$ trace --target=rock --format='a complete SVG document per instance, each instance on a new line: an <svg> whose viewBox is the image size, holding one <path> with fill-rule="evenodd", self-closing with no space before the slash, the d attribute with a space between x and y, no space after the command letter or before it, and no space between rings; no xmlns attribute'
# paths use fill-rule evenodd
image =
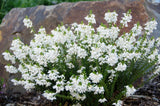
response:
<svg viewBox="0 0 160 106"><path fill-rule="evenodd" d="M17 99L17 96L15 96L19 93L15 94L15 93L11 95L0 95L0 106L58 106L58 103L57 102L48 100L40 94L39 93L35 93L36 92L32 93L26 93L22 95L20 95ZM2 98L3 100L1 103Z"/></svg>
<svg viewBox="0 0 160 106"><path fill-rule="evenodd" d="M149 2L153 4L153 5L157 5L160 4L160 0L146 0Z"/></svg>
<svg viewBox="0 0 160 106"><path fill-rule="evenodd" d="M159 99L155 97L152 98L152 99L157 102L159 102Z"/></svg>
<svg viewBox="0 0 160 106"><path fill-rule="evenodd" d="M149 100L151 99L151 97L142 95L133 95L128 98L136 98L134 99L138 98L136 99L141 98Z"/></svg>
<svg viewBox="0 0 160 106"><path fill-rule="evenodd" d="M160 89L156 86L160 83L160 75L156 77L152 80L146 85L145 85L137 90L134 95L133 95L129 97L124 99L124 103L125 105L123 106L135 106L136 103L136 106L160 106L160 91L157 90Z"/></svg>
<svg viewBox="0 0 160 106"><path fill-rule="evenodd" d="M15 103L9 103L7 104L5 105L7 106L15 106Z"/></svg>
<svg viewBox="0 0 160 106"><path fill-rule="evenodd" d="M160 3L156 5L153 4L147 1L145 3L145 7L148 14L150 18L154 17L158 23L157 27L157 31L156 29L152 34L152 36L154 36L156 38L160 36Z"/></svg>
<svg viewBox="0 0 160 106"><path fill-rule="evenodd" d="M126 31L125 32L129 31L129 30L138 20L142 26L148 19L148 16L146 12L145 8L143 4L144 0L131 0L127 2L126 0L125 1L121 0L114 0L110 1L99 1L87 2L67 3L62 3L57 5L49 6L40 6L29 8L15 8L10 11L4 18L1 25L0 26L0 54L4 52L7 48L8 50L12 41L14 37L19 37L25 44L29 44L30 40L33 38L33 34L30 34L30 30L25 28L23 24L23 20L27 15L33 22L33 27L34 25L36 31L42 26L44 26L49 34L52 29L56 28L56 26L62 22L65 24L70 24L74 22L80 23L83 20L85 24L86 22L84 19L85 16L88 15L91 9L96 16L97 23L95 27L99 26L102 22L106 24L105 20L104 19L104 15L108 10L112 11L116 10L116 11L119 15L118 20L122 15L122 13L127 12L130 8L132 11L133 20L130 24L130 27L122 30ZM10 75L4 71L4 67L8 62L3 59L1 54L0 56L0 68L1 72L0 73L0 77L3 76L6 80L7 81L13 78L14 78L14 76L10 74ZM23 90L22 87L13 86L12 82L8 82L7 91L8 93L15 92L19 91L24 92L24 88Z"/></svg>

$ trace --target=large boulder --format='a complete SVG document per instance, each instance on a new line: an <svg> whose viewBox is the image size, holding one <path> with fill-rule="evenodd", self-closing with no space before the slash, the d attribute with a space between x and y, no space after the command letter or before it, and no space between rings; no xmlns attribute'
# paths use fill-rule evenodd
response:
<svg viewBox="0 0 160 106"><path fill-rule="evenodd" d="M152 33L152 36L157 37L155 38L160 37L160 3L155 5L156 4L146 1L145 3L145 7L149 17L151 18L155 18L155 19L158 23L157 28L158 29L153 32L155 33ZM153 1L155 0L151 0Z"/></svg>
<svg viewBox="0 0 160 106"><path fill-rule="evenodd" d="M97 25L96 23L95 27L96 27L102 23L100 22L106 23L104 19L104 15L108 10L113 11L115 10L119 15L118 18L119 20L122 15L122 13L126 12L130 9L132 10L132 14L133 18L132 22L130 23L130 27L127 29L123 29L127 32L138 20L142 26L148 20L148 16L144 6L144 0L132 0L128 1L124 0L113 0L108 2L106 1L97 2L99 1L90 2L86 2L68 3L62 3L57 5L49 6L40 6L28 8L15 8L10 11L4 18L0 27L0 54L10 47L11 41L12 41L14 37L20 37L20 38L24 43L29 44L30 40L33 38L33 34L30 34L30 30L25 28L23 24L23 19L27 16L33 21L33 25L37 31L41 26L45 27L48 33L53 29L59 24L62 22L65 24L70 24L74 22L80 23L82 20L86 23L84 19L84 17L88 14L91 9L96 16ZM8 92L24 91L19 87L13 87L12 83L8 81L14 76L4 71L4 65L8 63L3 59L2 55L0 55L0 71L1 69L0 76L1 78L1 76L5 78L6 82L8 82L7 91Z"/></svg>

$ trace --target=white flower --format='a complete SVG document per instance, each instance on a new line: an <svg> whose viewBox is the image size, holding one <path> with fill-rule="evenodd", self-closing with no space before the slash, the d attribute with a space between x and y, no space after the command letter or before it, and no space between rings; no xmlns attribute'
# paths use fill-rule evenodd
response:
<svg viewBox="0 0 160 106"><path fill-rule="evenodd" d="M160 44L160 38L159 36L156 40L157 44L156 46L158 46L159 48Z"/></svg>
<svg viewBox="0 0 160 106"><path fill-rule="evenodd" d="M47 87L51 85L51 82L46 81L50 78L47 77L49 76L41 72L40 72L36 75L35 82L38 86L39 85L46 86Z"/></svg>
<svg viewBox="0 0 160 106"><path fill-rule="evenodd" d="M125 50L129 50L133 49L133 44L135 39L128 38L129 36L127 32L125 36L123 36L119 37L116 42L117 46L124 50L125 52Z"/></svg>
<svg viewBox="0 0 160 106"><path fill-rule="evenodd" d="M108 78L110 82L112 82L114 77L117 75L114 73L117 73L113 70L108 70L108 73L112 73L111 74Z"/></svg>
<svg viewBox="0 0 160 106"><path fill-rule="evenodd" d="M28 91L29 91L34 88L35 88L35 84L33 83L28 82L30 81L25 81L24 88Z"/></svg>
<svg viewBox="0 0 160 106"><path fill-rule="evenodd" d="M79 47L77 51L77 57L81 58L85 58L87 55L87 54L86 50Z"/></svg>
<svg viewBox="0 0 160 106"><path fill-rule="evenodd" d="M79 75L81 76L75 76L77 77L72 76L70 77L70 81L68 81L66 86L65 87L66 90L72 92L80 93L84 93L88 91L88 86L87 86L90 82L88 79L84 78L84 75Z"/></svg>
<svg viewBox="0 0 160 106"><path fill-rule="evenodd" d="M111 66L115 65L118 61L118 55L115 53L110 53L108 57L107 63Z"/></svg>
<svg viewBox="0 0 160 106"><path fill-rule="evenodd" d="M46 34L46 32L45 28L41 28L37 31L42 34Z"/></svg>
<svg viewBox="0 0 160 106"><path fill-rule="evenodd" d="M32 21L30 19L26 18L25 17L23 21L24 25L25 26L28 28L31 28L32 26Z"/></svg>
<svg viewBox="0 0 160 106"><path fill-rule="evenodd" d="M56 81L56 85L52 86L54 87L52 88L56 90L56 93L61 93L59 92L64 91L64 84L65 84L63 80L59 81Z"/></svg>
<svg viewBox="0 0 160 106"><path fill-rule="evenodd" d="M10 67L10 65L6 65L5 67L7 72L12 73L17 73L18 72L17 68L11 65Z"/></svg>
<svg viewBox="0 0 160 106"><path fill-rule="evenodd" d="M87 68L83 67L81 67L81 69L77 70L77 73L82 73L83 70Z"/></svg>
<svg viewBox="0 0 160 106"><path fill-rule="evenodd" d="M128 22L131 22L132 17L130 13L123 13L124 17L122 17L122 20L121 18L120 22L123 26L128 27Z"/></svg>
<svg viewBox="0 0 160 106"><path fill-rule="evenodd" d="M158 56L158 51L159 50L155 49L152 54L150 54L147 58L153 61L154 60L156 59L156 56Z"/></svg>
<svg viewBox="0 0 160 106"><path fill-rule="evenodd" d="M122 106L123 105L123 101L119 100L118 99L117 103L113 103L114 106Z"/></svg>
<svg viewBox="0 0 160 106"><path fill-rule="evenodd" d="M99 99L98 102L103 103L107 101L106 98L102 98L104 99Z"/></svg>
<svg viewBox="0 0 160 106"><path fill-rule="evenodd" d="M21 85L21 81L15 80L17 79L12 79L11 82L13 82L14 85Z"/></svg>
<svg viewBox="0 0 160 106"><path fill-rule="evenodd" d="M28 73L24 73L22 76L23 79L26 80L33 80L35 78L33 76Z"/></svg>
<svg viewBox="0 0 160 106"><path fill-rule="evenodd" d="M16 39L12 41L10 49L14 52L13 53L17 59L18 58L20 60L21 60L25 58L26 58L27 54L28 55L30 47L29 49L29 47L24 45L25 44L18 39Z"/></svg>
<svg viewBox="0 0 160 106"><path fill-rule="evenodd" d="M49 100L51 100L52 101L56 99L55 95L57 94L55 93L53 93L45 91L44 92L42 95Z"/></svg>
<svg viewBox="0 0 160 106"><path fill-rule="evenodd" d="M137 53L133 52L134 53L125 52L121 54L119 54L119 59L122 60L129 61L127 60L132 60L134 58L139 59L141 57L141 53Z"/></svg>
<svg viewBox="0 0 160 106"><path fill-rule="evenodd" d="M95 15L94 14L90 14L85 17L85 18L88 22L89 23L96 24Z"/></svg>
<svg viewBox="0 0 160 106"><path fill-rule="evenodd" d="M160 66L157 66L155 69L154 74L157 75L155 74L159 75L160 71Z"/></svg>
<svg viewBox="0 0 160 106"><path fill-rule="evenodd" d="M34 77L34 76L38 75L37 74L42 72L43 71L43 67L37 65L25 64L23 66L21 65L20 64L18 70L25 75L26 74L27 74L31 77L28 78L33 77L32 80ZM31 80L31 79L30 78L30 80Z"/></svg>
<svg viewBox="0 0 160 106"><path fill-rule="evenodd" d="M160 64L160 54L158 54L157 58L158 56L158 64Z"/></svg>
<svg viewBox="0 0 160 106"><path fill-rule="evenodd" d="M80 58L84 58L88 55L87 54L86 50L81 48L81 47L76 44L72 45L67 51L67 53L70 55L78 55L76 56Z"/></svg>
<svg viewBox="0 0 160 106"><path fill-rule="evenodd" d="M50 70L48 71L49 75L48 76L50 80L52 80L56 81L58 79L59 73L57 70Z"/></svg>
<svg viewBox="0 0 160 106"><path fill-rule="evenodd" d="M73 29L79 25L75 22L70 25L72 25L72 29Z"/></svg>
<svg viewBox="0 0 160 106"><path fill-rule="evenodd" d="M93 59L97 59L102 55L101 50L102 49L98 48L92 47L91 54L90 58Z"/></svg>
<svg viewBox="0 0 160 106"><path fill-rule="evenodd" d="M8 52L5 52L1 54L3 55L5 60L9 61L9 60L13 63L11 64L15 64L16 61L14 60L16 60L14 55L12 55Z"/></svg>
<svg viewBox="0 0 160 106"><path fill-rule="evenodd" d="M151 39L153 40L149 40L148 43L148 48L153 48L155 43L155 39Z"/></svg>
<svg viewBox="0 0 160 106"><path fill-rule="evenodd" d="M136 92L136 89L134 87L126 86L126 91L127 89L126 93L126 97L128 97L132 95Z"/></svg>
<svg viewBox="0 0 160 106"><path fill-rule="evenodd" d="M58 58L57 58L59 55L58 48L55 47L54 50L48 50L44 55L44 56L46 59L47 60L52 63L59 61L58 60Z"/></svg>
<svg viewBox="0 0 160 106"><path fill-rule="evenodd" d="M19 81L14 79L10 80L15 84L13 85L20 85L24 86L24 88L28 91L32 91L30 90L35 88L35 83L31 82L28 80L19 80Z"/></svg>
<svg viewBox="0 0 160 106"><path fill-rule="evenodd" d="M118 37L120 29L117 27L111 26L113 27L108 28L102 27L104 26L99 26L97 29L97 30L99 33L99 37L104 38L111 38L109 39L114 40Z"/></svg>
<svg viewBox="0 0 160 106"><path fill-rule="evenodd" d="M78 104L74 104L71 106L81 106L81 104L77 103Z"/></svg>
<svg viewBox="0 0 160 106"><path fill-rule="evenodd" d="M66 63L66 65L67 65L69 69L75 68L75 66L71 63Z"/></svg>
<svg viewBox="0 0 160 106"><path fill-rule="evenodd" d="M115 12L107 12L106 14L105 12L105 16L104 19L109 23L114 23L114 25L117 21L117 16L119 15Z"/></svg>
<svg viewBox="0 0 160 106"><path fill-rule="evenodd" d="M90 73L89 77L92 81L94 83L99 83L100 81L103 77L103 75L98 73L99 72L95 73Z"/></svg>
<svg viewBox="0 0 160 106"><path fill-rule="evenodd" d="M114 40L118 37L120 29L117 27L111 27L110 32L110 38Z"/></svg>
<svg viewBox="0 0 160 106"><path fill-rule="evenodd" d="M157 29L157 25L158 23L154 20L152 21L150 21L145 24L145 28L144 29L146 30L146 34L149 35L153 32L154 29Z"/></svg>
<svg viewBox="0 0 160 106"><path fill-rule="evenodd" d="M94 92L94 94L104 94L105 90L104 92L104 87L99 87L96 85L92 85L94 86L91 86L87 89L90 89L88 90Z"/></svg>
<svg viewBox="0 0 160 106"><path fill-rule="evenodd" d="M127 65L126 64L118 63L118 65L115 69L115 70L120 71L125 71L127 67Z"/></svg>
<svg viewBox="0 0 160 106"><path fill-rule="evenodd" d="M130 30L132 31L134 36L137 36L141 34L142 32L142 27L140 25L134 24L134 27Z"/></svg>
<svg viewBox="0 0 160 106"><path fill-rule="evenodd" d="M81 95L77 93L73 92L70 92L70 94L78 100L82 100L82 101L86 99L86 95Z"/></svg>
<svg viewBox="0 0 160 106"><path fill-rule="evenodd" d="M61 30L68 30L64 28L66 27L63 26L59 28L57 26L57 30L53 30L51 31L52 35L54 35L52 39L52 42L56 43L60 44L58 43L64 44L68 39L69 34L70 35L69 33L68 36L65 36L64 37L64 32L67 33L65 32L67 31L62 32Z"/></svg>

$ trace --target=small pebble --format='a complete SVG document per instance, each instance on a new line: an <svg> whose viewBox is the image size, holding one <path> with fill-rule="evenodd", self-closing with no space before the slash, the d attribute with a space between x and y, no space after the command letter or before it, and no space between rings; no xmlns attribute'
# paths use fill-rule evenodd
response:
<svg viewBox="0 0 160 106"><path fill-rule="evenodd" d="M152 97L153 100L157 102L159 102L159 99L155 98L157 97Z"/></svg>
<svg viewBox="0 0 160 106"><path fill-rule="evenodd" d="M6 104L6 106L15 106L15 104L13 103L10 103Z"/></svg>

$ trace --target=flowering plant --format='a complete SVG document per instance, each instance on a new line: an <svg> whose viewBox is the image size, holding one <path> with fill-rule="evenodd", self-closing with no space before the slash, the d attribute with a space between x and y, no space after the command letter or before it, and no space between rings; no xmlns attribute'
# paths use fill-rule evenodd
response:
<svg viewBox="0 0 160 106"><path fill-rule="evenodd" d="M95 16L92 12L84 18L88 21L88 24L81 23L81 24L74 23L69 27L65 27L64 25L60 25L55 29L51 31L51 34L47 34L44 28L40 28L38 32L34 34L34 37L31 41L29 45L25 44L18 39L13 40L11 45L10 50L3 53L5 59L9 61L10 60L13 65L5 65L6 70L10 73L21 73L21 79L12 79L13 85L23 85L26 90L31 91L31 89L35 89L41 91L43 96L50 100L56 100L63 103L67 100L72 104L76 104L89 105L89 106L102 104L103 105L110 104L117 105L122 104L120 100L124 97L132 95L136 90L132 84L139 78L148 73L153 72L155 76L160 72L159 70L160 56L156 47L159 47L160 43L160 38L156 39L150 39L146 36L151 34L156 27L157 23L155 20L150 21L146 23L143 28L139 23L135 24L133 28L128 33L124 32L122 35L120 32L123 27L128 27L128 23L132 21L131 11L126 12L120 21L119 20L120 25L116 26L118 14L115 12L106 12L104 18L107 22L108 26L102 24L97 28L92 27L96 22ZM33 28L31 20L26 17L23 22L27 28L31 28L31 32L35 32ZM15 63L20 64L16 67Z"/></svg>

